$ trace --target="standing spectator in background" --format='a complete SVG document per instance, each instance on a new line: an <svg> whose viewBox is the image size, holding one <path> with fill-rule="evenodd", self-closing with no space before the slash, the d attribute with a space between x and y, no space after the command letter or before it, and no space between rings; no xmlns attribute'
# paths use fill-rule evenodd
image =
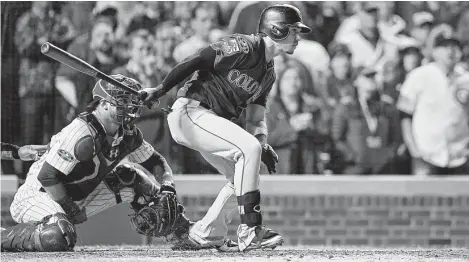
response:
<svg viewBox="0 0 469 262"><path fill-rule="evenodd" d="M396 35L406 29L406 24L405 20L400 17L399 15L395 14L395 2L389 1L380 2L379 13L379 24L378 22L379 32L384 35L391 36Z"/></svg>
<svg viewBox="0 0 469 262"><path fill-rule="evenodd" d="M336 108L333 119L332 134L336 148L341 154L343 161L342 173L347 174L390 174L394 173L393 166L397 147L400 143L399 132L395 132L395 128L399 123L397 111L391 106L381 101L377 83L374 78L374 71L364 70L358 77L354 83L356 87L356 93L351 100L344 101Z"/></svg>
<svg viewBox="0 0 469 262"><path fill-rule="evenodd" d="M431 46L427 49L427 43L431 32L434 25L434 18L432 14L428 12L418 12L412 15L412 24L413 24L408 33L406 33L410 38L411 41L415 42L417 47L421 48L421 51L425 58L425 62L431 60Z"/></svg>
<svg viewBox="0 0 469 262"><path fill-rule="evenodd" d="M54 88L54 78L58 64L40 52L41 45L46 42L49 42L60 47L65 48L75 36L74 29L69 20L61 15L58 10L53 8L52 2L33 2L31 10L22 15L18 21L16 26L15 43L20 58L19 79L19 87L18 92L20 100L21 140L22 144L43 144L52 137L54 132L53 128L54 124L54 102L56 94ZM30 165L26 164L22 167L27 171Z"/></svg>
<svg viewBox="0 0 469 262"><path fill-rule="evenodd" d="M117 27L116 9L108 8L99 13L95 17L94 23L89 33L77 37L70 45L67 51L89 63L104 73L108 74L116 67L122 64L119 58L114 52L113 46L115 42L114 34ZM60 65L55 81L56 87L62 96L57 102L56 115L56 131L60 130L76 117L79 113L84 111L87 105L92 99L92 90L87 87L94 85L95 79L77 71L65 65Z"/></svg>
<svg viewBox="0 0 469 262"><path fill-rule="evenodd" d="M333 40L340 25L343 20L344 12L343 7L343 3L338 1L325 1L320 3L318 2L308 2L307 5L312 5L312 3L319 5L320 14L317 15L314 21L315 25L313 30L317 32L318 37L317 41L321 43L324 47L328 47Z"/></svg>
<svg viewBox="0 0 469 262"><path fill-rule="evenodd" d="M404 140L413 159L413 174L417 175L444 174L467 174L467 159L469 152L468 148L469 138L468 111L469 76L468 72L456 66L461 58L460 42L451 31L444 30L439 32L433 40L433 56L434 62L424 65L410 72L400 91L400 96L397 106L402 113L402 127Z"/></svg>
<svg viewBox="0 0 469 262"><path fill-rule="evenodd" d="M276 89L275 95L270 100L267 115L267 124L269 128L269 135L268 142L283 161L280 161L277 165L277 174L310 174L323 172L318 169L318 157L325 147L328 131L323 121L322 114L323 105L319 97L308 95L305 91L312 84L312 80L306 67L300 62L290 58L286 63L285 69L280 74L274 88Z"/></svg>
<svg viewBox="0 0 469 262"><path fill-rule="evenodd" d="M195 53L200 49L211 43L210 38L210 34L213 28L215 27L216 9L213 2L197 2L193 8L191 12L191 19L190 23L193 34L190 38L186 39L175 47L173 55L175 61L179 63L180 62L187 57Z"/></svg>
<svg viewBox="0 0 469 262"><path fill-rule="evenodd" d="M358 6L359 8L356 16L359 22L359 26L358 30L354 30L336 37L336 41L346 44L352 53L352 64L354 68L376 66L379 75L381 72L381 67L386 60L393 59L397 54L397 47L395 44L384 39L380 33L378 28L380 4L377 2L360 2Z"/></svg>

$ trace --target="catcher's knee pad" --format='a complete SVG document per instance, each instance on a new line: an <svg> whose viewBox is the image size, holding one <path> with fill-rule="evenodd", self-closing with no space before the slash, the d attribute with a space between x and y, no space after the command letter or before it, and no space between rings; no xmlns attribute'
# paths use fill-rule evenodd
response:
<svg viewBox="0 0 469 262"><path fill-rule="evenodd" d="M37 251L42 252L69 251L73 249L75 245L77 237L74 224L70 223L64 214L58 213L57 214L45 217L41 222L35 222L21 223L10 228L5 229L2 233L1 240L2 238L1 247L3 251L12 251L16 252L25 251L33 252Z"/></svg>
<svg viewBox="0 0 469 262"><path fill-rule="evenodd" d="M260 191L256 190L237 197L239 211L242 225L243 223L251 227L253 226L262 225L262 217L260 203Z"/></svg>

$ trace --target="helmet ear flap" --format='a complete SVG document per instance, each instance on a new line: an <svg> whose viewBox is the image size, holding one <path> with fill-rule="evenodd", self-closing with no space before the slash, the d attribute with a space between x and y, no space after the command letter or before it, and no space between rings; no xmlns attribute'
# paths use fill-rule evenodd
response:
<svg viewBox="0 0 469 262"><path fill-rule="evenodd" d="M288 37L289 33L289 27L281 24L279 23L271 23L271 30L272 38L275 40L282 40Z"/></svg>

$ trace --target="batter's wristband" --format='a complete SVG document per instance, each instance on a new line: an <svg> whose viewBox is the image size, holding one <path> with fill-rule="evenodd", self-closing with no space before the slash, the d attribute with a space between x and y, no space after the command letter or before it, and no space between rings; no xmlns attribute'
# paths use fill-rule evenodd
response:
<svg viewBox="0 0 469 262"><path fill-rule="evenodd" d="M16 159L20 159L18 152L20 148L21 147L12 144L1 142L1 149L2 153L4 151L11 152L11 154L12 158Z"/></svg>
<svg viewBox="0 0 469 262"><path fill-rule="evenodd" d="M258 134L254 136L258 139L258 140L263 147L266 143L267 145L268 140L267 139L267 135L265 134Z"/></svg>

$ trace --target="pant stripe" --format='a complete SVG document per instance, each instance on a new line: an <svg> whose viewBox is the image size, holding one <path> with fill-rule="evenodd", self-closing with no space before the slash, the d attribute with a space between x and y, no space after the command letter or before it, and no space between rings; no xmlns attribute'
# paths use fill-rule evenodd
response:
<svg viewBox="0 0 469 262"><path fill-rule="evenodd" d="M203 130L204 131L216 137L221 139L226 142L232 145L238 149L241 153L243 157L243 170L242 168L240 191L242 195L243 193L242 186L243 188L244 171L246 158L244 153L241 149L240 147L224 138L219 136L216 134L211 132L197 124L190 116L188 112L187 105L185 107L185 112L190 121L196 126Z"/></svg>

